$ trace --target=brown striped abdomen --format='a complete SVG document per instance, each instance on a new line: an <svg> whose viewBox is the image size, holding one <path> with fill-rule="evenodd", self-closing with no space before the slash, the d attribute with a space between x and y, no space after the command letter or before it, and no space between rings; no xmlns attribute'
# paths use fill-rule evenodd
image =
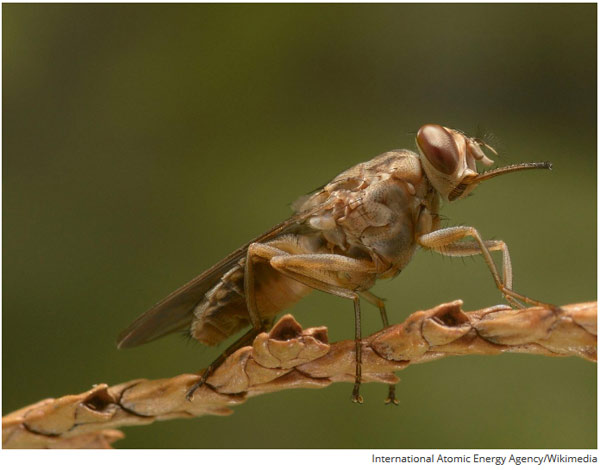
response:
<svg viewBox="0 0 600 470"><path fill-rule="evenodd" d="M246 304L244 289L244 267L246 260L242 259L238 264L225 274L215 286L205 294L204 298L194 310L194 319L191 326L191 333L194 338L205 345L215 345L223 341L243 328L250 326L250 319ZM288 277L282 275L275 270L265 261L254 262L256 303L259 315L262 320L270 320L285 309L294 304L309 293L312 289Z"/></svg>

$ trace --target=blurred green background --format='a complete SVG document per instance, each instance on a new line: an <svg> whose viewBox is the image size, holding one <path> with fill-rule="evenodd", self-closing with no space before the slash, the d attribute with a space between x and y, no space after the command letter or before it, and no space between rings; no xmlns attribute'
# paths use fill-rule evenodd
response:
<svg viewBox="0 0 600 470"><path fill-rule="evenodd" d="M118 351L115 336L141 312L242 244L290 215L289 203L354 164L394 148L414 148L414 132L425 122L439 123L474 133L481 126L493 132L502 155L497 164L550 159L555 170L509 175L482 185L471 198L443 207L447 225L470 224L485 237L503 239L511 249L517 292L557 304L596 300L596 5L74 5L4 4L3 9L3 414L43 398L85 391L95 383L114 384L140 377L160 378L200 369L216 357L217 351L173 336L135 349ZM364 406L351 403L351 384L337 384L323 390L297 390L252 398L231 416L171 421L125 430L128 437L117 446L151 448L588 448L596 446L596 365L579 359L507 355L495 357L458 357L412 367L401 373L398 408L384 407L385 385L363 385ZM420 251L399 278L379 283L373 291L386 299L391 322L401 322L410 312L462 297L468 310L503 302L481 257L452 259ZM353 337L353 314L350 302L316 292L290 310L305 327L327 324L332 341ZM367 334L380 329L379 314L365 305L363 331Z"/></svg>

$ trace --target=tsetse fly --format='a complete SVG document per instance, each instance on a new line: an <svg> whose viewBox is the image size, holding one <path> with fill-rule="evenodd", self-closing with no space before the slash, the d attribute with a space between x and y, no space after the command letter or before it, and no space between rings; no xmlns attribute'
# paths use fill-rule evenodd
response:
<svg viewBox="0 0 600 470"><path fill-rule="evenodd" d="M187 330L195 340L207 345L217 345L245 327L251 327L208 367L186 396L191 400L194 392L233 351L252 342L257 334L270 328L278 314L315 289L352 300L354 307L356 351L356 369L352 400L361 404L363 400L359 392L361 380L361 298L379 308L384 327L388 325L384 302L369 291L377 280L395 277L409 262L418 246L449 256L483 255L497 287L512 306L521 306L520 302L543 306L544 304L513 291L511 262L507 246L502 240L484 240L473 226L440 227L439 200L454 201L469 195L482 181L507 173L531 169L552 169L549 162L524 163L478 172L477 165L490 166L493 162L483 150L497 154L492 147L459 131L435 124L421 126L416 136L418 153L405 149L388 151L366 162L358 164L340 174L322 188L296 202L292 216L235 251L164 299L134 321L118 338L118 348L137 346L174 332ZM502 276L498 271L490 251L502 251ZM387 402L397 404L394 386L390 386Z"/></svg>

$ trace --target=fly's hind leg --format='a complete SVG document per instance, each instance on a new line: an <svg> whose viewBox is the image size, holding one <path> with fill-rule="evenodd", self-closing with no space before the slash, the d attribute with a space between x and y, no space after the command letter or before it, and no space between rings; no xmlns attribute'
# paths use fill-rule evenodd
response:
<svg viewBox="0 0 600 470"><path fill-rule="evenodd" d="M260 333L270 328L273 323L273 319L269 319L261 320L256 304L254 273L254 267L253 265L255 258L262 258L268 261L272 256L281 255L286 255L287 253L276 248L261 244L253 243L248 248L244 270L244 293L246 300L246 304L252 328L248 331L231 345L215 360L205 369L200 378L190 389L186 395L186 400L191 401L196 390L206 383L211 374L215 370L233 353L240 348L251 344L255 337Z"/></svg>
<svg viewBox="0 0 600 470"><path fill-rule="evenodd" d="M200 378L188 391L186 394L186 400L191 401L196 390L206 383L206 381L210 376L233 352L242 347L249 345L257 335L254 328L252 328L230 346L215 360L205 369Z"/></svg>
<svg viewBox="0 0 600 470"><path fill-rule="evenodd" d="M389 324L385 306L384 299L381 298L368 291L360 292L360 296L361 296L370 303L374 305L379 309L383 325L384 328L388 328ZM388 390L388 395L385 401L386 404L390 404L398 405L399 403L395 395L395 384L390 384Z"/></svg>
<svg viewBox="0 0 600 470"><path fill-rule="evenodd" d="M270 244L254 243L249 246L246 261L244 277L244 291L248 311L252 327L246 334L224 352L205 372L199 383L188 393L188 397L192 396L193 392L204 383L212 371L221 364L233 352L238 348L251 342L253 338L265 328L265 322L262 322L257 308L254 284L254 273L253 264L256 259L261 259L270 263L273 268L282 274L307 286L341 297L350 299L354 302L355 324L356 363L355 382L352 395L353 401L359 403L364 402L359 393L361 378L361 339L360 302L359 295L354 291L362 286L348 280L353 274L370 278L376 271L374 265L370 261L360 260L339 255L327 254L291 254ZM353 287L340 287L344 283ZM344 272L348 277L344 279Z"/></svg>

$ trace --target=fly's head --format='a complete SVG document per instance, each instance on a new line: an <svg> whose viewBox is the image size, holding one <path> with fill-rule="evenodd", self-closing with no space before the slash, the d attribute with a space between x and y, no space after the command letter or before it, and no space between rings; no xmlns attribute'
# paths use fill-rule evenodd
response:
<svg viewBox="0 0 600 470"><path fill-rule="evenodd" d="M488 168L494 161L487 157L482 148L483 147L496 155L495 149L478 139L467 136L461 132L436 124L426 124L420 128L417 134L416 141L424 171L432 185L445 200L453 201L464 197L472 191L480 182L501 174L528 169L551 169L551 164L547 162L523 163L499 168L479 173L477 169L477 161Z"/></svg>

